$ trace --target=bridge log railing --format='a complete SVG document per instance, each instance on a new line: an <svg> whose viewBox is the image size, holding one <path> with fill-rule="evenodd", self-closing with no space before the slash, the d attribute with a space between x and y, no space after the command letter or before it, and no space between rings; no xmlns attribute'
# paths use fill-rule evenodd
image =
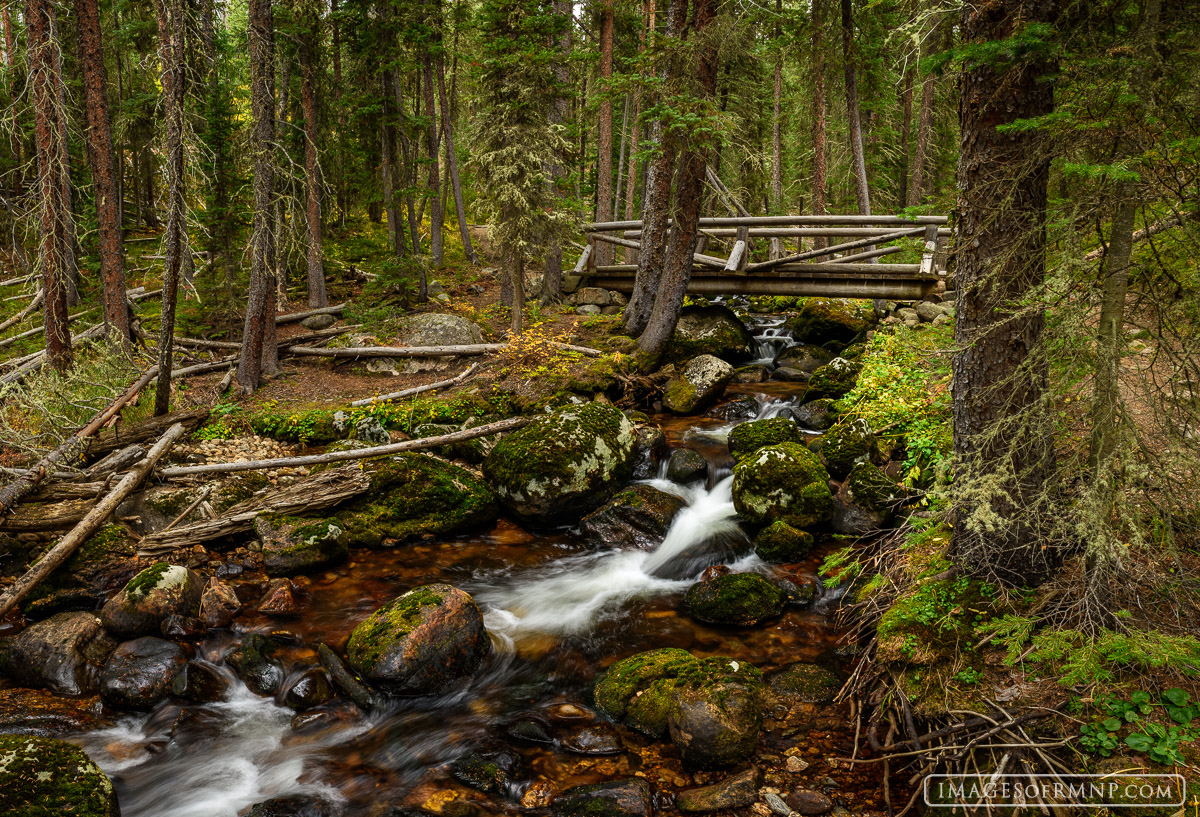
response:
<svg viewBox="0 0 1200 817"><path fill-rule="evenodd" d="M693 253L690 292L701 294L764 294L911 299L945 289L945 244L951 233L945 216L743 216L700 219L698 238ZM586 225L587 243L574 270L587 284L625 292L631 291L641 245L641 221L615 221ZM602 242L625 248L624 264L595 265L595 245ZM879 261L910 248L913 238L922 242L920 262L892 263ZM769 248L794 238L796 252L771 258ZM727 256L713 254L718 244L727 247ZM757 245L755 239L768 239Z"/></svg>

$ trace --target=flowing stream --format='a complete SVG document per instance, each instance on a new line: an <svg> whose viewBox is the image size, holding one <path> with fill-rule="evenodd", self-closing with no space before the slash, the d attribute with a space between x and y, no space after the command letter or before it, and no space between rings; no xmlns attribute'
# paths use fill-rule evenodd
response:
<svg viewBox="0 0 1200 817"><path fill-rule="evenodd" d="M314 645L323 641L340 648L354 626L379 605L418 584L445 581L469 591L479 603L496 649L475 677L442 697L392 701L387 710L364 716L349 705L333 705L317 715L301 715L254 694L222 667L231 682L228 698L215 704L182 706L169 700L152 713L125 717L116 726L76 737L116 783L124 817L234 817L248 806L270 798L293 795L314 797L335 813L375 815L381 803L431 810L450 779L446 765L469 750L504 751L518 764L514 780L543 779L557 788L596 780L595 760L565 751L563 738L573 727L555 722L556 706L588 707L588 687L603 667L634 652L666 646L684 647L699 655L724 654L766 668L830 653L838 635L821 607L790 611L777 622L744 631L707 627L679 611L682 595L707 567L716 564L801 578L814 575L821 549L804 564L782 572L760 563L736 520L726 436L735 423L707 418L657 418L674 444L699 449L710 462L710 481L681 487L661 477L648 482L686 502L657 548L595 551L570 531L536 535L503 520L485 534L368 553L309 581L303 617L282 620L253 615L239 620L241 629L273 633L286 646L277 656L289 673L315 664ZM510 737L510 725L525 717L550 725L552 741L544 745L517 744ZM759 399L758 417L775 416L796 402L789 392L769 394L747 385L740 390ZM231 633L212 635L197 646L197 656L216 665L236 641ZM774 326L765 326L760 337L764 360L791 341ZM492 798L475 813L516 812L516 802ZM607 760L614 774L630 767L628 757Z"/></svg>

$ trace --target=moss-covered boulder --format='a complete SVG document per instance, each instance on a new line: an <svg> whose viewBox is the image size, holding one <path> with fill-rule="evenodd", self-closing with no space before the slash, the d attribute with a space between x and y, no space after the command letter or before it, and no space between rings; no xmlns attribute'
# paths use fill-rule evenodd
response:
<svg viewBox="0 0 1200 817"><path fill-rule="evenodd" d="M735 508L740 515L752 524L765 525L782 520L796 528L806 528L826 521L832 516L832 496L828 483L829 475L817 456L798 443L782 443L762 448L735 465L732 491Z"/></svg>
<svg viewBox="0 0 1200 817"><path fill-rule="evenodd" d="M831 428L836 419L834 408L835 400L831 398L817 398L791 410L791 415L802 428L817 431L823 431Z"/></svg>
<svg viewBox="0 0 1200 817"><path fill-rule="evenodd" d="M684 505L684 501L677 496L640 483L621 491L602 507L583 518L580 524L581 531L589 543L599 546L622 549L653 547L661 542L676 515Z"/></svg>
<svg viewBox="0 0 1200 817"><path fill-rule="evenodd" d="M663 358L669 362L681 362L700 355L711 355L730 362L739 362L752 358L755 345L753 335L736 315L727 307L719 305L689 306L682 309L674 333Z"/></svg>
<svg viewBox="0 0 1200 817"><path fill-rule="evenodd" d="M763 447L786 442L805 445L805 435L797 423L791 417L775 417L742 423L736 426L730 431L728 440L729 450L735 461L750 455Z"/></svg>
<svg viewBox="0 0 1200 817"><path fill-rule="evenodd" d="M488 794L507 794L512 783L511 774L517 764L514 756L504 753L484 754L473 750L451 762L449 769L451 776L460 783L469 787Z"/></svg>
<svg viewBox="0 0 1200 817"><path fill-rule="evenodd" d="M834 513L830 524L836 532L851 535L863 535L884 528L891 519L898 505L904 501L907 492L870 461L855 463L834 499Z"/></svg>
<svg viewBox="0 0 1200 817"><path fill-rule="evenodd" d="M778 520L760 530L756 535L754 541L756 555L765 562L773 564L787 564L799 562L807 557L815 542L813 535L806 531L796 528L784 521Z"/></svg>
<svg viewBox="0 0 1200 817"><path fill-rule="evenodd" d="M471 439L445 445L433 450L440 455L474 464L481 463L490 449L492 443L481 437ZM412 437L421 439L446 435L461 430L458 426L447 424L424 423L413 428Z"/></svg>
<svg viewBox="0 0 1200 817"><path fill-rule="evenodd" d="M855 465L871 461L877 455L877 446L874 433L867 421L861 417L849 422L844 422L836 426L825 434L822 440L821 455L831 476L839 480L845 479Z"/></svg>
<svg viewBox="0 0 1200 817"><path fill-rule="evenodd" d="M428 312L410 315L401 319L396 337L396 345L416 347L477 344L483 342L482 331L478 325L463 317L453 314ZM448 369L453 363L454 358L440 357L425 358L405 358L398 369L405 373L414 373Z"/></svg>
<svg viewBox="0 0 1200 817"><path fill-rule="evenodd" d="M653 803L651 790L647 780L636 777L571 787L555 798L552 804L552 814L556 817L650 817L653 813Z"/></svg>
<svg viewBox="0 0 1200 817"><path fill-rule="evenodd" d="M261 544L264 568L270 576L289 576L316 571L345 559L348 554L348 538L343 527L335 519L307 519L275 514L259 516L253 526Z"/></svg>
<svg viewBox="0 0 1200 817"><path fill-rule="evenodd" d="M491 649L491 643L478 608L469 594L447 584L435 584L414 588L373 613L353 630L346 647L348 662L365 680L397 695L423 695L439 692L474 673Z"/></svg>
<svg viewBox="0 0 1200 817"><path fill-rule="evenodd" d="M861 370L861 364L838 357L833 359L830 363L820 367L813 372L808 382L806 398L810 400L821 398L840 398L852 390Z"/></svg>
<svg viewBox="0 0 1200 817"><path fill-rule="evenodd" d="M102 607L99 618L110 632L126 638L159 633L162 621L169 616L196 617L205 585L203 577L186 567L159 562L139 573Z"/></svg>
<svg viewBox="0 0 1200 817"><path fill-rule="evenodd" d="M803 300L798 312L786 318L785 324L792 332L797 341L823 343L831 340L847 343L874 325L875 317L872 301L811 297Z"/></svg>
<svg viewBox="0 0 1200 817"><path fill-rule="evenodd" d="M712 355L701 355L687 361L667 383L662 398L662 405L675 414L692 414L702 412L720 398L735 372L731 365Z"/></svg>
<svg viewBox="0 0 1200 817"><path fill-rule="evenodd" d="M767 673L766 679L770 692L784 701L823 704L831 703L842 686L842 680L832 671L820 665L806 662L794 662Z"/></svg>
<svg viewBox="0 0 1200 817"><path fill-rule="evenodd" d="M765 698L765 690L760 672L750 664L718 656L701 660L693 670L685 675L672 696L668 719L668 733L687 766L703 769L727 768L742 763L752 755L756 747L762 724L762 709Z"/></svg>
<svg viewBox="0 0 1200 817"><path fill-rule="evenodd" d="M633 655L612 665L597 679L594 695L597 707L608 717L652 737L662 738L667 734L667 717L670 706L670 698L680 677L696 667L699 661L685 649L663 648Z"/></svg>
<svg viewBox="0 0 1200 817"><path fill-rule="evenodd" d="M240 679L253 691L261 695L274 695L279 689L284 680L283 668L275 659L276 645L271 639L259 633L250 633L236 647L226 654L225 659Z"/></svg>
<svg viewBox="0 0 1200 817"><path fill-rule="evenodd" d="M483 464L483 475L507 509L520 519L532 524L555 525L578 520L580 515L598 507L613 495L631 476L636 435L634 427L621 411L604 403L589 403L578 407L570 407L537 419L524 428L505 437L489 453Z"/></svg>
<svg viewBox="0 0 1200 817"><path fill-rule="evenodd" d="M76 817L119 817L120 810L112 783L102 770L78 746L53 738L18 735L0 735L0 813L23 817L56 817L61 814Z"/></svg>
<svg viewBox="0 0 1200 817"><path fill-rule="evenodd" d="M174 676L187 664L187 657L182 647L164 639L148 636L123 643L113 652L106 663L100 679L100 693L106 703L119 708L149 710L172 693Z"/></svg>
<svg viewBox="0 0 1200 817"><path fill-rule="evenodd" d="M335 517L352 547L375 547L400 543L425 536L443 536L477 528L494 521L498 513L496 497L485 483L466 469L425 454L409 453L370 461L371 485L363 495L345 506Z"/></svg>
<svg viewBox="0 0 1200 817"><path fill-rule="evenodd" d="M762 576L754 573L730 573L711 577L692 585L687 594L686 600L693 618L708 623L739 626L749 626L781 614L786 600L784 592L777 586Z"/></svg>
<svg viewBox="0 0 1200 817"><path fill-rule="evenodd" d="M94 611L97 605L114 589L120 587L138 572L135 543L122 525L105 525L79 547L64 565L36 586L21 604L21 609L28 620L39 620L64 611Z"/></svg>
<svg viewBox="0 0 1200 817"><path fill-rule="evenodd" d="M118 643L108 635L97 616L87 612L63 612L31 625L15 636L0 640L0 671L22 686L42 687L64 695L77 696L94 694L98 691L101 668Z"/></svg>
<svg viewBox="0 0 1200 817"><path fill-rule="evenodd" d="M836 355L823 347L812 344L802 343L781 350L774 360L775 365L811 374L819 368L829 363Z"/></svg>
<svg viewBox="0 0 1200 817"><path fill-rule="evenodd" d="M757 767L752 766L717 783L680 792L676 798L676 808L686 814L699 814L745 808L756 802L759 797L759 789L764 781L764 772Z"/></svg>

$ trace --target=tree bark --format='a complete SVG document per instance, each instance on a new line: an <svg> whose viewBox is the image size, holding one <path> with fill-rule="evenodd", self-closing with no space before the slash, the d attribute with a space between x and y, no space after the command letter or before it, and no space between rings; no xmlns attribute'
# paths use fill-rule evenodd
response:
<svg viewBox="0 0 1200 817"><path fill-rule="evenodd" d="M330 14L333 79L333 104L337 114L337 125L338 129L335 145L337 156L335 165L337 173L336 184L336 198L339 226L345 227L347 214L347 196L345 172L346 134L346 121L345 112L342 102L342 70L340 24L340 18L338 14L338 0L330 0Z"/></svg>
<svg viewBox="0 0 1200 817"><path fill-rule="evenodd" d="M1053 441L1045 404L1048 369L1043 339L1044 315L1036 300L1045 275L1047 186L1050 158L1039 132L1002 128L1016 120L1040 117L1054 111L1053 85L1044 80L1054 65L1037 57L1025 61L983 65L967 63L960 74L960 152L956 214L956 347L952 382L954 438L957 467L954 484L959 497L950 548L951 559L971 572L1002 582L1035 585L1047 578L1055 563L1055 550L1045 547L1041 535L1053 468ZM1007 39L1031 22L1054 23L1058 12L1056 0L1005 0L983 6L965 6L961 18L962 42L967 45Z"/></svg>
<svg viewBox="0 0 1200 817"><path fill-rule="evenodd" d="M782 129L783 51L781 37L782 0L776 0L776 17L774 36L776 51L773 88L772 152L771 201L771 213L782 214ZM774 259L782 256L784 252L782 239L772 238L770 242L770 258Z"/></svg>
<svg viewBox="0 0 1200 817"><path fill-rule="evenodd" d="M461 241L466 259L470 264L479 265L479 259L474 250L466 217L454 141L453 120L453 112L450 106L446 90L444 58L439 54L437 61L437 79L440 109L442 114L442 120L449 175Z"/></svg>
<svg viewBox="0 0 1200 817"><path fill-rule="evenodd" d="M642 111L642 88L640 84L635 87L632 131L630 138L631 147L629 151L624 216L625 220L632 220L635 206L639 178L637 171L638 166L637 157L640 145L640 122ZM644 0L643 11L646 21L641 33L639 54L645 57L648 35L652 37L655 27L655 0ZM625 262L632 263L632 257L627 249Z"/></svg>
<svg viewBox="0 0 1200 817"><path fill-rule="evenodd" d="M922 87L916 144L911 169L911 181L907 187L906 206L913 207L920 205L924 187L929 137L932 129L933 102L936 77L931 73L925 77Z"/></svg>
<svg viewBox="0 0 1200 817"><path fill-rule="evenodd" d="M902 97L902 111L900 137L901 143L901 160L899 177L900 187L899 202L908 202L908 192L910 161L910 137L912 112L913 78L914 68L910 66L904 73L904 83Z"/></svg>
<svg viewBox="0 0 1200 817"><path fill-rule="evenodd" d="M823 36L824 26L824 0L812 0L812 65L814 89L813 98L813 116L812 137L814 154L813 163L813 214L824 215L827 211L826 199L827 193L827 161L826 154L827 106L825 89L824 50ZM819 248L825 245L824 238L816 238L813 246Z"/></svg>
<svg viewBox="0 0 1200 817"><path fill-rule="evenodd" d="M597 129L596 197L595 220L599 222L611 220L613 213L613 111L611 82L613 71L613 45L614 11L613 0L602 0L600 8L599 33L599 43L600 57L598 91L600 95ZM611 245L597 245L595 249L597 265L612 264L613 252Z"/></svg>
<svg viewBox="0 0 1200 817"><path fill-rule="evenodd" d="M240 360L236 376L240 393L250 395L256 390L261 379L269 326L274 327L274 303L275 234L273 228L272 200L275 189L274 151L275 147L274 50L273 15L271 0L249 0L248 15L252 121L250 140L253 163L253 190L255 203L252 228L250 286L245 316Z"/></svg>
<svg viewBox="0 0 1200 817"><path fill-rule="evenodd" d="M65 371L71 366L73 357L68 312L69 277L72 264L75 225L69 198L64 196L69 189L68 161L65 136L60 130L64 105L61 77L62 55L58 35L55 7L49 0L27 0L26 21L30 96L34 110L41 234L40 251L44 295L44 319L47 359L56 371Z"/></svg>
<svg viewBox="0 0 1200 817"><path fill-rule="evenodd" d="M428 161L428 184L431 227L430 234L430 254L434 268L441 268L443 261L443 219L440 189L438 118L435 105L436 92L434 83L433 56L432 52L435 48L440 51L440 16L441 12L437 0L431 0L430 25L437 34L435 42L429 45L422 58L422 69L425 112L427 117L426 130L426 141ZM422 275L418 289L418 302L428 301L427 282Z"/></svg>
<svg viewBox="0 0 1200 817"><path fill-rule="evenodd" d="M323 263L321 228L322 211L321 204L321 183L317 147L318 132L316 94L316 50L320 35L320 19L314 10L301 40L300 55L302 78L302 104L305 123L305 154L307 241L307 272L308 306L313 307L323 307L328 305Z"/></svg>
<svg viewBox="0 0 1200 817"><path fill-rule="evenodd" d="M565 126L569 119L571 103L569 98L570 78L568 64L571 48L572 9L570 0L552 0L553 13L563 19L562 32L557 42L549 44L558 48L553 70L556 84L554 104L549 117L552 126ZM541 299L542 303L556 303L562 300L563 254L561 242L555 242L546 254ZM550 168L550 179L549 184L557 188L566 174L566 168L561 161L555 161Z"/></svg>
<svg viewBox="0 0 1200 817"><path fill-rule="evenodd" d="M81 69L83 78L88 129L88 158L92 170L97 218L104 318L112 338L128 355L132 350L132 339L128 308L125 295L126 287L119 192L116 182L110 117L106 91L107 81L97 0L77 0L75 5Z"/></svg>
<svg viewBox="0 0 1200 817"><path fill-rule="evenodd" d="M292 171L287 170L288 166L282 163L278 165L280 172L276 173L273 209L276 250L275 255L275 279L278 303L286 309L288 303L286 293L289 282L287 263L287 248L285 244L287 233L285 202L288 193L286 172L289 177ZM290 88L290 62L283 48L279 48L275 50L278 65L278 95L276 99L276 131L279 136L279 151L284 151L282 143L287 132Z"/></svg>
<svg viewBox="0 0 1200 817"><path fill-rule="evenodd" d="M865 158L858 92L854 50L853 0L841 0L841 8L846 107L849 126L852 163L856 199L859 213L865 215L871 213L870 198Z"/></svg>

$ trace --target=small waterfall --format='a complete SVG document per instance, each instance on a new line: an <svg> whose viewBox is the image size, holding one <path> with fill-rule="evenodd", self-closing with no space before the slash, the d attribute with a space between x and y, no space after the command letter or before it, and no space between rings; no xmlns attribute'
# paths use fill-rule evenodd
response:
<svg viewBox="0 0 1200 817"><path fill-rule="evenodd" d="M760 319L753 324L752 329L758 331L754 336L757 358L751 363L755 365L771 365L781 350L796 344L789 331L784 325L783 319Z"/></svg>
<svg viewBox="0 0 1200 817"><path fill-rule="evenodd" d="M732 476L725 476L710 490L700 485L682 487L661 479L648 482L655 487L678 495L688 503L675 517L662 543L653 550L610 551L567 557L503 585L474 590L473 594L485 609L485 622L490 632L511 644L525 636L537 634L563 636L589 631L600 621L618 616L628 602L685 590L706 567L729 558L733 553L733 545L742 539L732 500Z"/></svg>

